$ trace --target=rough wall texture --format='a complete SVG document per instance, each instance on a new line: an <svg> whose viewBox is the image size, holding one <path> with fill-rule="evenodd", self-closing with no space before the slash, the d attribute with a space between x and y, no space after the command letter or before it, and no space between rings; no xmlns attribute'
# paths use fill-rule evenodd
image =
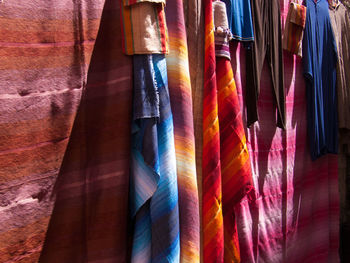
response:
<svg viewBox="0 0 350 263"><path fill-rule="evenodd" d="M51 0L47 1L25 0L23 1L4 1L0 6L0 169L0 262L36 262L39 256L52 209L51 191L63 158L71 128L85 83L87 70L99 26L104 0Z"/></svg>

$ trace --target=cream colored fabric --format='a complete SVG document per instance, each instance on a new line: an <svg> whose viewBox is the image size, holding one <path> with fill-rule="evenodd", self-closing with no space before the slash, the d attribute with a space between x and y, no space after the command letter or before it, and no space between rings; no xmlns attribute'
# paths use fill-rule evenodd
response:
<svg viewBox="0 0 350 263"><path fill-rule="evenodd" d="M162 43L160 40L158 21L157 12L155 5L159 5L149 2L141 2L143 3L138 3L131 6L131 12L132 28L133 36L134 54L147 54L162 53Z"/></svg>

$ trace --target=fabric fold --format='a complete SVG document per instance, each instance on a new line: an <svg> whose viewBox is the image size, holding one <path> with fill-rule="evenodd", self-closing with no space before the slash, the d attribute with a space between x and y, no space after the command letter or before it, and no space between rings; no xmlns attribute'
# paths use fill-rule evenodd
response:
<svg viewBox="0 0 350 263"><path fill-rule="evenodd" d="M224 251L224 262L241 262L237 229L234 208L241 200L245 196L253 190L253 185L249 154L247 147L241 111L237 92L230 59L230 53L224 53L222 47L225 46L229 52L229 44L227 39L230 35L225 3L217 1L213 3L214 12L216 68L216 79L217 95L218 113L220 137L220 154L221 176L222 206L224 237L223 241Z"/></svg>
<svg viewBox="0 0 350 263"><path fill-rule="evenodd" d="M164 55L133 55L134 67L134 120L132 126L132 150L130 192L130 211L134 225L131 261L136 263L149 262L179 262L180 253L179 226L178 195L173 125L173 121L167 82L167 69Z"/></svg>
<svg viewBox="0 0 350 263"><path fill-rule="evenodd" d="M202 211L203 217L203 261L208 263L219 262L223 262L224 254L223 240L224 236L222 209L221 174L220 157L220 139L218 115L217 95L217 91L215 69L215 48L214 33L213 8L211 0L204 1L205 23L205 37L204 72L203 109L203 150L202 163L203 197L203 207Z"/></svg>
<svg viewBox="0 0 350 263"><path fill-rule="evenodd" d="M222 198L224 229L224 262L240 262L240 255L238 237L234 208L241 200L245 196L250 193L253 194L253 184L249 153L247 147L244 129L237 92L230 61L226 58L216 57L216 70L218 93L218 101L220 133L220 154L221 164L222 186Z"/></svg>
<svg viewBox="0 0 350 263"><path fill-rule="evenodd" d="M122 28L123 42L123 47L124 53L128 55L141 54L166 54L169 52L168 45L168 33L165 16L165 1L126 1L121 1L121 18L123 26Z"/></svg>
<svg viewBox="0 0 350 263"><path fill-rule="evenodd" d="M187 43L186 31L183 8L183 1L178 0L167 1L166 10L167 23L169 31L169 53L166 57L168 72L169 88L172 112L174 117L174 128L177 172L179 196L180 226L180 245L181 251L180 255L182 263L199 263L200 230L198 192L195 156L195 144L193 120L192 95L189 67Z"/></svg>

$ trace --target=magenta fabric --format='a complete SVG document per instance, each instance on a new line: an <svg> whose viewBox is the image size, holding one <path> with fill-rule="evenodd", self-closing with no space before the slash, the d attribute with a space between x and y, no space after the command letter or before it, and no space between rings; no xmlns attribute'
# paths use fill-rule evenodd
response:
<svg viewBox="0 0 350 263"><path fill-rule="evenodd" d="M339 244L339 207L338 184L338 159L336 155L327 155L313 162L311 160L307 139L306 104L305 86L302 71L301 59L284 52L284 65L286 97L286 111L287 117L286 132L275 127L275 113L267 64L265 64L262 73L260 98L258 107L263 118L246 131L252 166L254 183L257 194L255 203L244 199L236 209L240 248L242 262L277 262L289 263L306 262L339 262L338 248ZM243 46L231 46L232 63L237 87L243 110L243 98L245 83L245 52ZM289 0L283 0L281 4L281 13L285 19L288 10Z"/></svg>

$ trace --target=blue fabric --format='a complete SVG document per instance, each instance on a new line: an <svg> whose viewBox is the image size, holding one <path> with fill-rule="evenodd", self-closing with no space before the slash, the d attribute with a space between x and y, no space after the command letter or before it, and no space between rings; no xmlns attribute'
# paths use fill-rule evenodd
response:
<svg viewBox="0 0 350 263"><path fill-rule="evenodd" d="M330 20L327 0L319 0L315 3L314 0L306 0L307 12L306 23L303 41L303 54L304 76L306 81L307 99L308 134L311 154L313 161L326 153L338 153L338 126L336 82L336 69L337 53L336 44Z"/></svg>
<svg viewBox="0 0 350 263"><path fill-rule="evenodd" d="M172 115L168 90L166 61L164 55L133 55L134 66L134 102L133 106L134 120L132 124L132 147L131 170L129 198L130 198L130 212L134 225L131 261L135 263L179 262L180 248L179 229L178 194L177 184L176 165Z"/></svg>
<svg viewBox="0 0 350 263"><path fill-rule="evenodd" d="M229 27L232 33L232 38L241 41L254 41L254 35L252 19L251 5L250 0L222 0L225 2L227 9L226 7L228 17Z"/></svg>
<svg viewBox="0 0 350 263"><path fill-rule="evenodd" d="M133 110L134 120L140 118L155 117L159 117L159 98L157 88L154 79L154 75L155 75L153 67L149 67L152 63L152 56L136 55L133 60L134 71L138 69L138 72L134 72L135 76L136 76L138 81L135 81L133 87Z"/></svg>

